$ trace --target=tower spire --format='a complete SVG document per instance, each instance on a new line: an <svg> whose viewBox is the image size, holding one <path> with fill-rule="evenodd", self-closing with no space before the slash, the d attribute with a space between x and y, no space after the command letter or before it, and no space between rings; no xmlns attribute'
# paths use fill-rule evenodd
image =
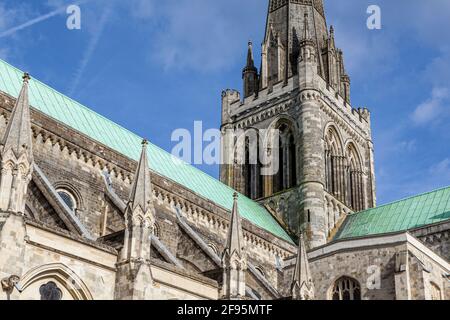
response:
<svg viewBox="0 0 450 320"><path fill-rule="evenodd" d="M125 232L124 247L122 251L122 260L134 262L138 260L146 261L150 259L151 234L153 233L153 226L155 221L154 212L154 208L151 200L152 194L151 180L147 152L148 141L144 139L142 143L142 149L140 159L136 171L127 206L125 213L125 221L126 227Z"/></svg>
<svg viewBox="0 0 450 320"><path fill-rule="evenodd" d="M248 97L254 94L257 94L258 90L258 71L254 64L253 47L252 43L250 40L248 43L247 60L246 65L243 70L243 76L242 74L243 79L244 89L244 98Z"/></svg>
<svg viewBox="0 0 450 320"><path fill-rule="evenodd" d="M14 107L4 135L2 140L1 155L1 167L2 167L0 187L0 210L6 210L11 212L23 214L25 210L26 195L28 184L31 178L33 167L32 139L28 93L28 87L30 76L26 72L23 76L23 85Z"/></svg>
<svg viewBox="0 0 450 320"><path fill-rule="evenodd" d="M306 250L303 234L300 234L299 238L299 242L298 251L291 288L292 294L293 299L298 300L310 300L314 299L314 287L310 272L309 263Z"/></svg>
<svg viewBox="0 0 450 320"><path fill-rule="evenodd" d="M300 49L299 45L305 34L305 26L307 26L309 35L308 37L315 45L317 53L326 46L327 32L327 25L324 12L323 0L288 0L284 1L270 0L267 17L265 36L263 41L261 77L261 89L270 87L271 81L275 83L284 80L286 85L288 79L297 74L297 62ZM280 48L279 52L270 52L271 33L278 35ZM305 12L308 14L306 23L303 19ZM322 67L321 56L319 55L320 62L319 67Z"/></svg>
<svg viewBox="0 0 450 320"><path fill-rule="evenodd" d="M329 45L333 48L335 48L335 39L334 32L334 28L331 24L330 28Z"/></svg>
<svg viewBox="0 0 450 320"><path fill-rule="evenodd" d="M233 197L234 201L233 205L231 218L230 223L230 228L228 233L227 242L226 248L229 250L229 254L232 255L235 253L241 257L243 253L244 249L244 243L242 226L241 219L238 208L238 194L234 193Z"/></svg>
<svg viewBox="0 0 450 320"><path fill-rule="evenodd" d="M118 275L116 279L116 298L127 300L140 300L147 299L150 292L147 288L152 279L150 263L151 253L151 239L154 230L155 216L154 207L152 201L152 194L151 179L147 154L148 141L143 139L141 155L136 171L125 213L125 227L124 244L122 249L118 265Z"/></svg>
<svg viewBox="0 0 450 320"><path fill-rule="evenodd" d="M238 209L238 194L234 193L234 201L231 216L230 225L228 233L226 245L222 257L223 278L222 289L222 299L241 299L245 297L245 289L246 285L245 280L245 275L247 267L247 258L245 250L244 240L241 219Z"/></svg>
<svg viewBox="0 0 450 320"><path fill-rule="evenodd" d="M23 84L19 96L16 101L15 106L13 110L2 141L4 154L7 150L11 150L18 159L22 153L26 153L27 157L32 157L32 146L31 131L29 107L28 88L30 77L29 73L24 73L23 77Z"/></svg>
<svg viewBox="0 0 450 320"><path fill-rule="evenodd" d="M150 174L147 152L148 141L144 139L142 143L142 150L140 158L136 172L133 184L130 192L129 201L130 206L133 211L139 206L144 213L147 212L152 195L152 190Z"/></svg>
<svg viewBox="0 0 450 320"><path fill-rule="evenodd" d="M249 68L253 68L255 67L254 62L253 49L253 45L251 40L249 40L248 45L247 59L247 63L246 67Z"/></svg>

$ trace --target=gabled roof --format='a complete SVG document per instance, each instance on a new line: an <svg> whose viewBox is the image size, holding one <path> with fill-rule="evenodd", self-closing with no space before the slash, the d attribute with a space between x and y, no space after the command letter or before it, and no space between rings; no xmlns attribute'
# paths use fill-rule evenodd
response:
<svg viewBox="0 0 450 320"><path fill-rule="evenodd" d="M405 199L357 213L352 214L348 216L334 239L343 239L403 231L409 230L445 221L450 219L450 186L430 192Z"/></svg>
<svg viewBox="0 0 450 320"><path fill-rule="evenodd" d="M30 79L29 95L30 105L34 108L120 153L129 158L137 161L140 156L142 138L119 125L35 79ZM151 169L159 174L180 184L207 199L228 210L232 210L234 190L198 169L178 159L174 158L171 154L152 144L149 144L148 155ZM257 226L293 244L287 233L264 207L242 195L239 198L239 205L242 217L248 220ZM0 90L17 99L21 88L23 72L0 59Z"/></svg>

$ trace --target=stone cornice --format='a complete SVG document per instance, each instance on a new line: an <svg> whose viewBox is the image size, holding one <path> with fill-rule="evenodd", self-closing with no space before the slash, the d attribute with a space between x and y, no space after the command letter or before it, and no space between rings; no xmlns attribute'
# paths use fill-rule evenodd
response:
<svg viewBox="0 0 450 320"><path fill-rule="evenodd" d="M252 108L253 109L246 110L233 116L236 120L234 127L236 129L246 128L250 127L255 124L274 117L287 111L297 100L297 99L290 94L285 94L287 95L278 96L264 102L259 105Z"/></svg>
<svg viewBox="0 0 450 320"><path fill-rule="evenodd" d="M337 124L350 136L356 141L361 144L367 141L371 141L371 138L367 131L358 124L355 120L351 118L350 114L344 111L326 95L322 95L321 104L321 109Z"/></svg>

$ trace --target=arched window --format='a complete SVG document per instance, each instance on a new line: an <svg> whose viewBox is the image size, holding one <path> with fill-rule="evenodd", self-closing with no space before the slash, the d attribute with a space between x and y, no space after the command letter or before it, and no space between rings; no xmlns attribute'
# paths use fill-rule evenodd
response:
<svg viewBox="0 0 450 320"><path fill-rule="evenodd" d="M53 281L48 282L48 283L41 285L39 291L41 298L41 300L53 300L51 301L57 300L61 300L62 298L62 292Z"/></svg>
<svg viewBox="0 0 450 320"><path fill-rule="evenodd" d="M20 279L21 295L22 299L27 300L41 299L42 300L93 300L93 297L88 288L80 277L72 270L63 264L59 263L53 263L34 268L25 273Z"/></svg>
<svg viewBox="0 0 450 320"><path fill-rule="evenodd" d="M342 150L342 146L341 141L334 127L330 127L327 131L325 138L325 143L326 147L325 154L326 190L337 198L342 201L345 199L345 186L344 171L345 163Z"/></svg>
<svg viewBox="0 0 450 320"><path fill-rule="evenodd" d="M242 171L244 182L244 194L250 198L255 199L263 197L264 193L264 178L262 174L262 166L261 157L263 153L261 149L260 141L255 129L251 129L246 132L245 141L244 158L244 162Z"/></svg>
<svg viewBox="0 0 450 320"><path fill-rule="evenodd" d="M360 284L355 280L351 278L347 277L341 277L335 282L332 293L332 300L361 300L361 293Z"/></svg>
<svg viewBox="0 0 450 320"><path fill-rule="evenodd" d="M160 236L160 228L159 224L155 222L153 226L153 233L158 239Z"/></svg>
<svg viewBox="0 0 450 320"><path fill-rule="evenodd" d="M58 194L71 211L73 211L75 212L77 208L77 203L75 197L68 191L64 189L61 189L57 190L57 192Z"/></svg>
<svg viewBox="0 0 450 320"><path fill-rule="evenodd" d="M284 129L285 129L285 126L281 126L280 129L278 141L278 171L275 177L273 185L275 193L280 191L284 189L283 181L284 175L284 168L285 170L284 161L284 146L284 142L282 134Z"/></svg>
<svg viewBox="0 0 450 320"><path fill-rule="evenodd" d="M274 147L276 148L275 156L278 156L277 163L278 161L278 172L274 175L273 182L273 191L274 193L297 186L297 159L295 139L293 132L287 124L283 123L278 128L278 145Z"/></svg>
<svg viewBox="0 0 450 320"><path fill-rule="evenodd" d="M296 159L296 148L294 135L290 134L289 141L288 149L289 157L289 176L288 178L289 182L288 187L291 188L296 186L297 184L297 171L296 164L297 166Z"/></svg>
<svg viewBox="0 0 450 320"><path fill-rule="evenodd" d="M260 198L264 197L264 177L262 169L263 168L262 161L261 162L264 152L262 145L261 147L261 142L262 141L258 140L257 149L257 155L258 155L256 172L257 178L256 190L255 194L257 199Z"/></svg>
<svg viewBox="0 0 450 320"><path fill-rule="evenodd" d="M251 164L250 145L250 141L249 137L246 137L245 142L244 171L245 191L245 195L246 195L251 198L252 196L252 188L253 184L252 173L252 169L253 165Z"/></svg>
<svg viewBox="0 0 450 320"><path fill-rule="evenodd" d="M349 144L346 151L347 157L347 169L346 167L347 175L347 197L346 201L348 205L355 211L360 211L365 209L364 199L363 182L363 175L361 163L356 149L353 144Z"/></svg>

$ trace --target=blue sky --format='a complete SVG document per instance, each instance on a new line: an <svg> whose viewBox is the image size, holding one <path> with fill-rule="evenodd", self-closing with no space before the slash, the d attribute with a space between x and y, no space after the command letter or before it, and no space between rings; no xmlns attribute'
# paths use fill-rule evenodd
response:
<svg viewBox="0 0 450 320"><path fill-rule="evenodd" d="M252 39L256 45L262 41L267 5L266 0L88 0L80 5L82 13L82 30L67 30L65 8L75 1L51 0L34 1L4 0L0 2L0 56L11 64L28 71L35 77L169 151L175 145L170 140L172 130L179 128L193 129L194 121L203 121L204 129L220 127L220 93L225 88L241 88L241 72L245 59L247 40ZM384 203L441 187L450 186L450 0L341 0L337 1L325 0L328 23L335 26L337 45L343 49L347 68L352 79L352 102L355 107L368 107L372 112L379 203ZM382 11L382 30L368 30L366 26L366 9L371 4L379 5ZM199 166L213 176L219 175L217 166Z"/></svg>

